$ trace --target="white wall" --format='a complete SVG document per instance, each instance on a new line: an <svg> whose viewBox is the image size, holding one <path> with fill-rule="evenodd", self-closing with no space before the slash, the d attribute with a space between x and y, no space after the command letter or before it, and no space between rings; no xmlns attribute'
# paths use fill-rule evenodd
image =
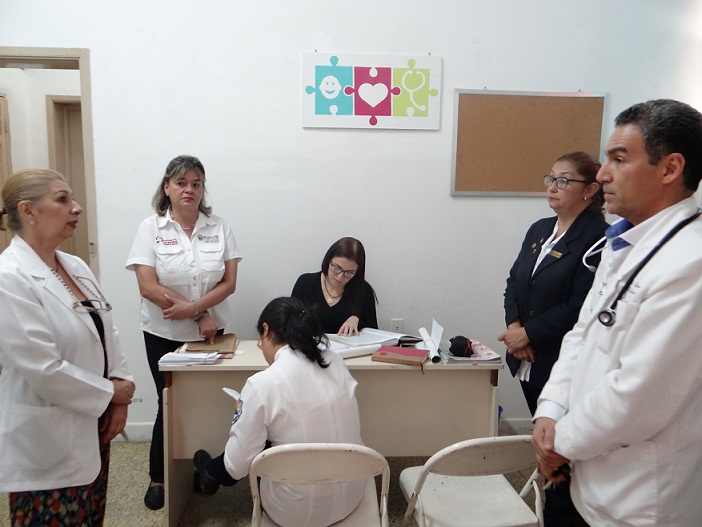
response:
<svg viewBox="0 0 702 527"><path fill-rule="evenodd" d="M155 399L138 328L138 294L134 276L122 268L138 223L150 213L149 200L169 159L180 153L199 155L207 170L209 194L216 213L230 220L243 253L237 292L230 300L236 317L230 329L245 338L253 338L256 317L269 298L288 293L299 273L316 270L327 247L340 236L352 235L364 241L368 256L367 277L378 292L381 328L393 317L405 317L405 330L411 332L437 318L448 336L465 333L501 351L495 336L503 330L502 294L505 278L529 223L551 212L540 198L451 198L453 89L610 92L606 111L607 135L614 115L629 105L649 98L676 97L702 109L702 9L697 1L599 0L576 3L557 0L446 1L427 3L382 0L266 2L212 0L195 4L182 0L88 4L74 0L46 1L28 0L4 5L0 24L0 45L90 48L91 62L101 284L114 305L123 343L138 379L137 395L145 400L130 410L130 427L153 420ZM442 118L440 131L316 130L300 128L301 53L312 51L345 53L430 53L443 58ZM502 372L500 382L504 417L528 417L518 383Z"/></svg>
<svg viewBox="0 0 702 527"><path fill-rule="evenodd" d="M46 95L80 96L80 79L78 70L56 70L0 68L0 93L7 94L11 141L11 155L13 169L32 167L48 167L49 163L46 100Z"/></svg>

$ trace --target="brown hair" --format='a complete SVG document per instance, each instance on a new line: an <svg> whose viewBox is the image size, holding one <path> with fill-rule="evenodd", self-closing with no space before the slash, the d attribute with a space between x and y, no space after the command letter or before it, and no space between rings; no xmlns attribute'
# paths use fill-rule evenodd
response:
<svg viewBox="0 0 702 527"><path fill-rule="evenodd" d="M598 189L593 196L590 205L586 208L604 219L604 193L602 187L596 179L597 174L602 165L594 156L582 151L573 151L565 154L559 157L555 162L563 161L571 163L574 167L577 173L589 184L594 183L598 183Z"/></svg>
<svg viewBox="0 0 702 527"><path fill-rule="evenodd" d="M170 207L171 203L170 199L166 194L164 188L165 184L172 181L177 181L183 178L188 171L194 171L200 178L204 189L206 180L204 167L198 158L190 155L179 155L169 162L164 175L152 199L152 205L156 212L160 216L164 216ZM212 213L212 208L206 204L204 191L203 196L199 206L199 211L208 216Z"/></svg>

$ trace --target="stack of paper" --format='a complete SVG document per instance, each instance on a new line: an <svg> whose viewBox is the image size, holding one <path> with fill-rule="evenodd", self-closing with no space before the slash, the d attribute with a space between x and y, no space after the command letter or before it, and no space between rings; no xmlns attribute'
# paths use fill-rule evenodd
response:
<svg viewBox="0 0 702 527"><path fill-rule="evenodd" d="M345 336L329 333L326 334L329 340L329 345L328 349L333 351L345 358L349 358L372 354L380 348L382 344L389 343L396 343L398 338L404 335L403 334L381 330L373 328L364 328L356 335Z"/></svg>
<svg viewBox="0 0 702 527"><path fill-rule="evenodd" d="M364 346L356 346L354 347L331 340L329 340L328 350L332 351L344 358L349 358L373 354L377 350L382 346L380 344L376 344Z"/></svg>
<svg viewBox="0 0 702 527"><path fill-rule="evenodd" d="M159 365L197 365L214 364L220 357L220 353L206 353L196 352L192 353L184 352L170 352L161 357L159 361Z"/></svg>

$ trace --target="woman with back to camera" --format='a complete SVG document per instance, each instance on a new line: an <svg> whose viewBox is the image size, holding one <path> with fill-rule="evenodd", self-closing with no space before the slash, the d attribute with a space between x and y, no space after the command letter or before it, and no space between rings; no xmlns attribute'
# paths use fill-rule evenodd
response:
<svg viewBox="0 0 702 527"><path fill-rule="evenodd" d="M210 341L231 321L231 313L227 298L235 291L238 263L241 258L234 235L226 222L212 213L205 201L205 169L197 157L182 155L175 158L169 163L152 200L155 214L141 222L125 267L135 271L142 298L140 316L148 361L158 394L158 410L153 430L149 464L151 481L144 499L145 505L152 510L163 508L165 496L164 487L163 420L162 396L165 380L164 374L159 371L158 361L165 354L173 351L187 341L205 340Z"/></svg>
<svg viewBox="0 0 702 527"><path fill-rule="evenodd" d="M506 360L512 374L520 379L522 389L532 416L536 410L538 398L558 357L562 339L575 323L584 300L592 284L594 273L583 264L583 257L591 246L603 236L608 225L605 221L603 211L604 197L596 177L601 164L589 154L579 151L566 154L556 160L549 175L544 177L549 205L557 215L539 220L528 229L519 254L510 271L504 296L505 321L508 329L497 338L507 346ZM568 519L560 509L573 507L569 497L568 484L563 484L557 496L553 491L548 491L545 512L545 526L568 525ZM587 264L595 267L599 264L600 254L587 257Z"/></svg>
<svg viewBox="0 0 702 527"><path fill-rule="evenodd" d="M320 343L326 348L326 339L313 309L298 299L282 297L273 300L265 307L258 320L259 345L269 368L248 378L242 390L224 453L213 460L205 450L197 450L193 460L200 489L203 493L214 494L220 485L230 486L248 474L251 462L266 446L318 442L361 444L359 410L355 395L357 383L347 369L343 359L333 352L320 349ZM359 505L364 493L365 481L316 485L290 485L262 479L260 485L262 507L270 518L282 526L298 527L302 525L324 527L344 519Z"/></svg>
<svg viewBox="0 0 702 527"><path fill-rule="evenodd" d="M0 256L0 362L4 368L0 377L0 492L9 492L10 526L102 526L105 511L111 440L124 429L135 388L110 313L111 309L88 266L79 257L57 250L60 244L73 236L82 210L63 176L54 170L28 169L13 174L3 187L0 220L6 213L8 226L15 236Z"/></svg>
<svg viewBox="0 0 702 527"><path fill-rule="evenodd" d="M356 335L363 327L378 328L375 305L377 301L375 291L365 279L365 266L366 260L364 247L359 240L351 237L344 237L335 242L326 252L321 265L321 272L302 274L296 282L290 296L297 298L317 307L318 315L324 332L342 335Z"/></svg>

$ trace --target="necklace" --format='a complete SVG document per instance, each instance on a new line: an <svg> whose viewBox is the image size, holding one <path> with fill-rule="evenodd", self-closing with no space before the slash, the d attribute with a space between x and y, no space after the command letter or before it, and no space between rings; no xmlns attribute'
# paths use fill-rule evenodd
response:
<svg viewBox="0 0 702 527"><path fill-rule="evenodd" d="M56 271L50 267L49 268L54 275L69 293L74 301L73 308L76 311L92 313L103 312L107 312L111 311L112 307L102 294L97 286L91 279L83 277L72 275L74 281L81 284L94 298L85 298L91 305L89 306L84 304L78 299L73 291L65 282L58 272L58 270L61 266L59 261ZM97 302L98 306L94 307ZM95 286L95 290L91 285Z"/></svg>
<svg viewBox="0 0 702 527"><path fill-rule="evenodd" d="M58 268L60 264L58 264L56 270L50 267L50 270L68 292L76 303L79 303L79 301L72 290L70 289L66 283L62 278L58 272Z"/></svg>
<svg viewBox="0 0 702 527"><path fill-rule="evenodd" d="M323 287L325 292L327 296L326 300L329 305L332 305L336 299L340 298L343 294L343 289L342 291L339 295L335 296L332 295L329 291L326 285L326 276L324 276L323 279Z"/></svg>

